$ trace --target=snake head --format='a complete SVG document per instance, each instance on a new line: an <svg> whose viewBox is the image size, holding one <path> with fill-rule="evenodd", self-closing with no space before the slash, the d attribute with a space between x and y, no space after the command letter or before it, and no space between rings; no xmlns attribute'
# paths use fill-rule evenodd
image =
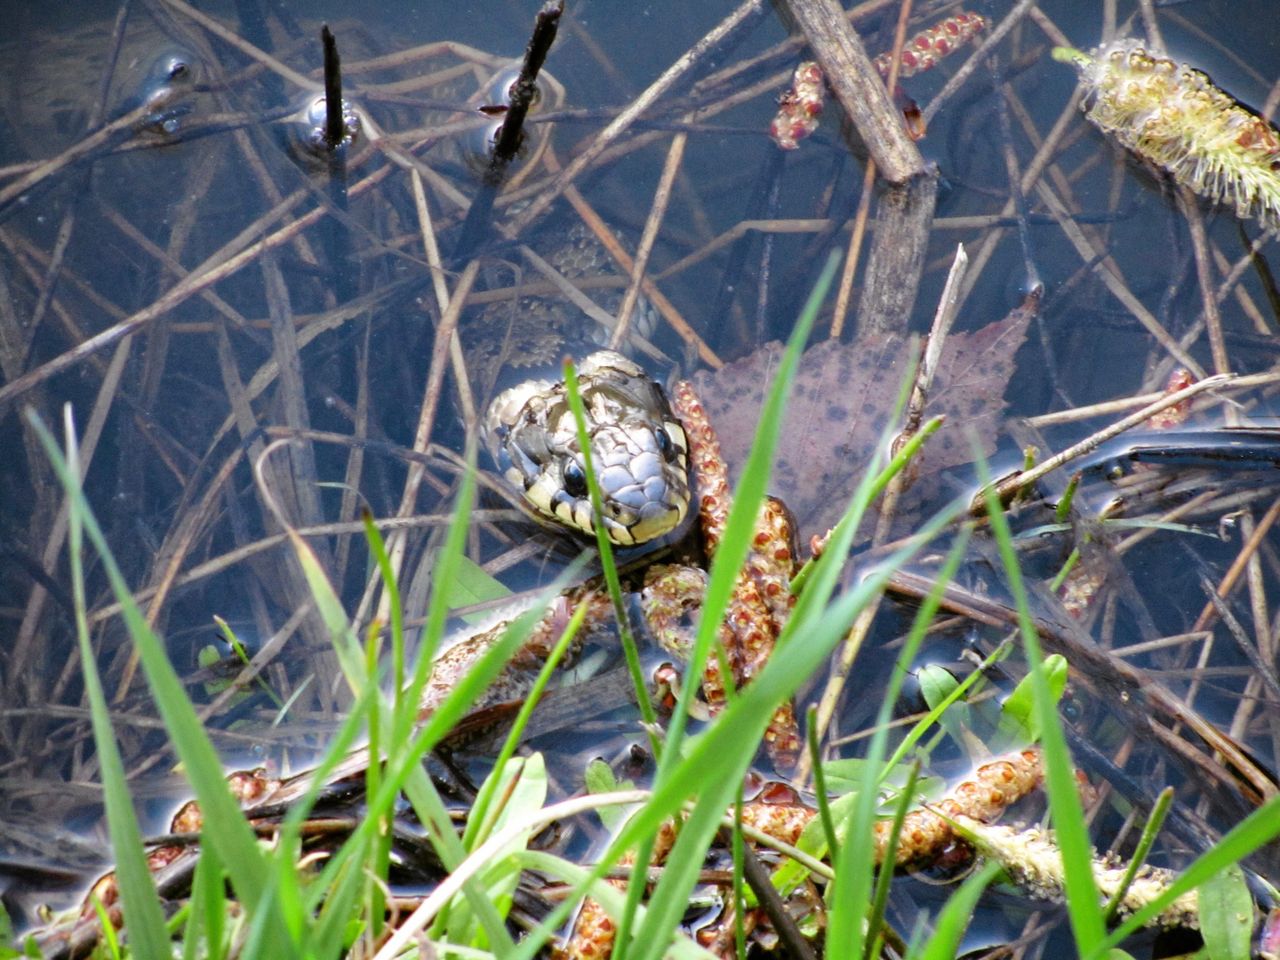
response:
<svg viewBox="0 0 1280 960"><path fill-rule="evenodd" d="M603 493L603 527L611 543L632 547L659 538L679 526L687 515L690 496L686 436L663 391L637 364L611 351L600 351L585 358L578 371L593 464ZM584 464L575 423L563 381L532 380L500 393L491 404L484 421L485 440L504 478L522 494L526 503L542 518L592 537L595 531Z"/></svg>

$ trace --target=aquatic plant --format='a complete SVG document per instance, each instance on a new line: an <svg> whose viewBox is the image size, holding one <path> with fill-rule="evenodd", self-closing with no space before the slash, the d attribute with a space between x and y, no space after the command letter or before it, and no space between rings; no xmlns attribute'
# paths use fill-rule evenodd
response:
<svg viewBox="0 0 1280 960"><path fill-rule="evenodd" d="M1280 135L1274 127L1216 86L1204 72L1150 52L1139 42L1128 38L1104 45L1088 53L1064 46L1053 49L1054 59L1077 66L1088 95L1083 105L1088 119L1142 159L1169 173L1178 183L1211 200L1233 206L1238 217L1259 219L1269 228L1280 227Z"/></svg>

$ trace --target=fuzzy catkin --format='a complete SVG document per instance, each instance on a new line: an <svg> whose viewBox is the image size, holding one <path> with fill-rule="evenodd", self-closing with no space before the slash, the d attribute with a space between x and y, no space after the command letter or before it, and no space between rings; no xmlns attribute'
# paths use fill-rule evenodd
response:
<svg viewBox="0 0 1280 960"><path fill-rule="evenodd" d="M1150 53L1136 40L1120 40L1086 53L1061 46L1053 51L1054 59L1076 65L1087 92L1084 108L1088 119L1138 156L1169 173L1175 181L1212 200L1232 206L1241 218L1257 218L1268 228L1280 228L1280 135L1270 123L1246 109L1199 70Z"/></svg>
<svg viewBox="0 0 1280 960"><path fill-rule="evenodd" d="M1052 835L1033 828L1019 829L1001 825L989 825L961 815L955 818L962 831L983 856L999 863L1013 882L1035 898L1059 903L1065 900L1065 880L1060 851ZM1142 909L1164 893L1177 877L1170 870L1143 865L1119 901L1118 915L1126 917ZM1149 922L1148 926L1199 929L1199 911L1198 891L1193 890L1180 896ZM1092 869L1095 883L1104 901L1117 894L1126 873L1125 865L1100 860L1095 854Z"/></svg>

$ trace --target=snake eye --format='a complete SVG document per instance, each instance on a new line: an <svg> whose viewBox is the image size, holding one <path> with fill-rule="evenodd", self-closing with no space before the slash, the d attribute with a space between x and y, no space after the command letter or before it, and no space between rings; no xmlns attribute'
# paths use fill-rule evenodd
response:
<svg viewBox="0 0 1280 960"><path fill-rule="evenodd" d="M660 428L656 434L656 441L658 450L666 462L672 462L675 458L676 453L675 446L665 428Z"/></svg>
<svg viewBox="0 0 1280 960"><path fill-rule="evenodd" d="M575 460L570 459L563 469L563 482L565 491L571 496L577 499L585 498L589 492L585 473L581 465Z"/></svg>

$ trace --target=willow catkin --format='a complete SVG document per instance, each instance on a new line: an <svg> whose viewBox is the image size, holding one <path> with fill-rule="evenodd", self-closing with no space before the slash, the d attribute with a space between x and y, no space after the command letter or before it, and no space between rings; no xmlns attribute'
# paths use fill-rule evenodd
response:
<svg viewBox="0 0 1280 960"><path fill-rule="evenodd" d="M1055 59L1077 66L1088 95L1084 103L1087 118L1138 156L1160 168L1201 196L1232 206L1239 217L1260 219L1267 228L1280 227L1280 135L1270 123L1253 113L1215 85L1205 73L1151 53L1135 40L1120 40L1087 53L1061 46L1052 52Z"/></svg>

